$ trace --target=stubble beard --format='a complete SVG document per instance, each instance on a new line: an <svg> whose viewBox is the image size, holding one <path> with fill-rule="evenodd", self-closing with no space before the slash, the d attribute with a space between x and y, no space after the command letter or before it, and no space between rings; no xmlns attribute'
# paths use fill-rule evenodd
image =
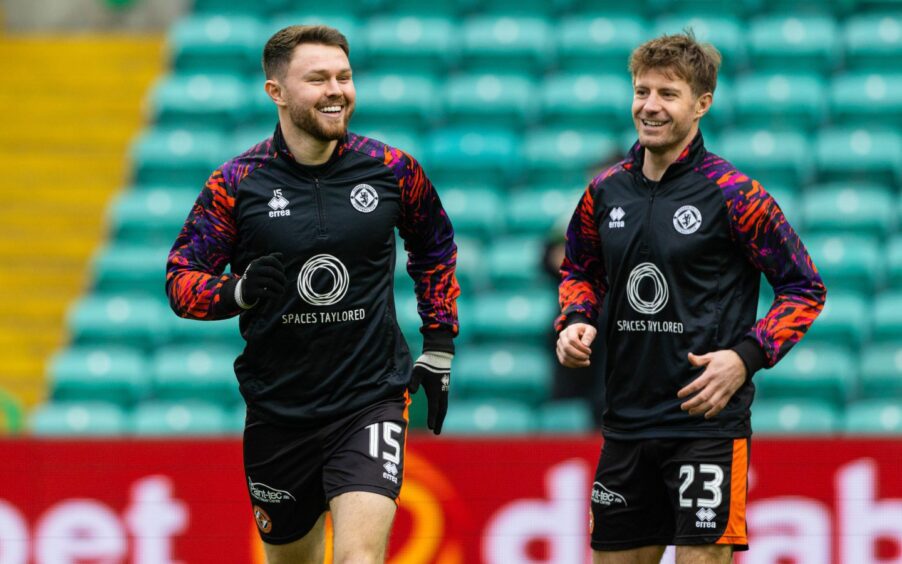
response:
<svg viewBox="0 0 902 564"><path fill-rule="evenodd" d="M340 139L346 134L350 118L354 110L354 106L347 104L347 100L341 100L336 102L345 106L345 115L341 123L333 124L324 123L319 117L317 107L302 107L290 104L288 108L290 118L295 127L320 141L327 142Z"/></svg>

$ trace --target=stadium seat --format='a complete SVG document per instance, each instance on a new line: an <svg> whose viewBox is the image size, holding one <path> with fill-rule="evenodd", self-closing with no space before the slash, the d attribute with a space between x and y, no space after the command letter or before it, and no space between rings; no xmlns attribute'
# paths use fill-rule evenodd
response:
<svg viewBox="0 0 902 564"><path fill-rule="evenodd" d="M902 290L902 233L898 233L888 242L886 255L887 265L886 281L888 286L895 290Z"/></svg>
<svg viewBox="0 0 902 564"><path fill-rule="evenodd" d="M767 186L771 184L778 184L788 186L799 186L811 179L812 171L811 149L807 136L799 132L787 131L781 132L764 129L755 130L732 130L720 136L718 154L725 155L738 169Z"/></svg>
<svg viewBox="0 0 902 564"><path fill-rule="evenodd" d="M798 193L798 187L795 186L791 187L777 183L767 183L763 185L765 189L777 203L781 209L788 222L796 229L803 226L803 219L800 202L802 199Z"/></svg>
<svg viewBox="0 0 902 564"><path fill-rule="evenodd" d="M824 181L848 180L870 183L892 184L902 179L902 139L898 132L887 129L879 130L860 128L858 129L830 129L821 131L817 137L815 157L819 174Z"/></svg>
<svg viewBox="0 0 902 564"><path fill-rule="evenodd" d="M779 130L811 129L822 123L826 117L827 102L826 85L820 74L812 73L756 73L740 77L735 83L735 113L738 126L747 128Z"/></svg>
<svg viewBox="0 0 902 564"><path fill-rule="evenodd" d="M139 436L214 436L228 434L234 427L229 420L228 411L213 403L194 401L149 401L138 405L133 412L132 419L133 432Z"/></svg>
<svg viewBox="0 0 902 564"><path fill-rule="evenodd" d="M456 392L461 398L476 399L490 399L494 397L517 400L534 406L544 401L549 394L552 360L551 353L544 348L521 345L508 345L498 343L490 345L473 345L460 350L455 360L454 373Z"/></svg>
<svg viewBox="0 0 902 564"><path fill-rule="evenodd" d="M35 408L29 416L28 427L33 436L44 437L108 436L113 437L127 434L130 430L130 423L127 412L115 404L94 401L84 402L68 401L64 402L46 402Z"/></svg>
<svg viewBox="0 0 902 564"><path fill-rule="evenodd" d="M102 295L92 294L80 299L69 310L67 323L73 342L82 345L112 345L116 344L132 346L149 350L166 339L167 333L166 316L172 315L160 300L149 297L134 295Z"/></svg>
<svg viewBox="0 0 902 564"><path fill-rule="evenodd" d="M584 130L588 128L601 134L614 130L619 131L632 125L631 112L632 88L628 73L624 71L619 74L587 74L563 73L552 75L544 80L539 87L541 92L543 120L550 127L572 128Z"/></svg>
<svg viewBox="0 0 902 564"><path fill-rule="evenodd" d="M873 341L878 342L897 342L902 341L902 291L896 290L881 293L876 296L871 316L873 320Z"/></svg>
<svg viewBox="0 0 902 564"><path fill-rule="evenodd" d="M128 407L148 397L150 390L150 370L143 351L129 348L118 348L95 345L91 347L71 347L58 353L50 360L48 368L50 395L56 401L65 401L69 400L88 401L92 400L109 402Z"/></svg>
<svg viewBox="0 0 902 564"><path fill-rule="evenodd" d="M834 346L838 343L842 343L856 351L869 336L869 320L871 313L870 305L860 293L841 289L830 290L824 308L804 337L804 342L812 346L816 343Z"/></svg>
<svg viewBox="0 0 902 564"><path fill-rule="evenodd" d="M445 209L452 221L455 231L464 234L486 238L491 234L496 233L503 228L503 222L501 198L497 192L489 188L456 188L451 185L441 190L440 196Z"/></svg>
<svg viewBox="0 0 902 564"><path fill-rule="evenodd" d="M279 8L282 4L284 0L194 0L193 5L193 11L197 14L209 14L213 15L230 14L246 14L263 16L271 11Z"/></svg>
<svg viewBox="0 0 902 564"><path fill-rule="evenodd" d="M458 55L459 37L453 21L445 17L415 17L407 15L403 17L391 16L374 17L367 22L365 35L366 51L370 68L383 72L425 73L440 76L455 63Z"/></svg>
<svg viewBox="0 0 902 564"><path fill-rule="evenodd" d="M829 291L845 290L857 292L867 295L874 291L882 280L882 262L879 243L876 238L859 235L812 235L804 237L804 242Z"/></svg>
<svg viewBox="0 0 902 564"><path fill-rule="evenodd" d="M459 75L448 80L444 87L444 111L449 121L457 126L495 126L519 129L532 123L537 119L537 106L534 99L534 94L537 90L537 85L531 78L522 74L508 74L483 73Z"/></svg>
<svg viewBox="0 0 902 564"><path fill-rule="evenodd" d="M494 288L499 289L523 290L535 287L542 288L553 285L547 278L541 263L543 252L543 239L541 232L532 234L514 235L494 238L491 244L486 250L487 267L490 279Z"/></svg>
<svg viewBox="0 0 902 564"><path fill-rule="evenodd" d="M540 339L552 330L552 325L558 313L557 296L554 288L550 286L545 290L521 291L506 291L486 292L474 297L472 316L469 326L474 338L497 338L501 337L513 339Z"/></svg>
<svg viewBox="0 0 902 564"><path fill-rule="evenodd" d="M388 127L417 130L425 128L440 118L438 100L437 85L434 78L426 74L386 74L366 73L359 78L355 78L355 86L357 94L357 109L354 115L354 129Z"/></svg>
<svg viewBox="0 0 902 564"><path fill-rule="evenodd" d="M154 358L153 365L153 391L155 398L163 400L204 400L220 404L225 407L240 403L242 399L239 392L233 364L240 349L212 345L200 347L192 343L161 348Z"/></svg>
<svg viewBox="0 0 902 564"><path fill-rule="evenodd" d="M752 406L752 428L754 433L759 436L785 436L830 435L839 431L842 423L841 413L829 403L806 399L788 400L764 400L754 402Z"/></svg>
<svg viewBox="0 0 902 564"><path fill-rule="evenodd" d="M826 15L770 15L757 17L751 21L747 36L749 44L750 64L753 68L760 70L768 69L781 72L811 71L822 72L832 71L837 65L840 49L840 45L834 17Z"/></svg>
<svg viewBox="0 0 902 564"><path fill-rule="evenodd" d="M895 66L902 56L902 15L899 11L899 3L895 2L894 12L867 14L855 14L847 20L843 32L845 52L845 63L849 68L881 72L885 72Z"/></svg>
<svg viewBox="0 0 902 564"><path fill-rule="evenodd" d="M486 259L484 250L483 239L455 234L455 239L458 249L456 276L464 293L483 291L489 286L489 276L485 264Z"/></svg>
<svg viewBox="0 0 902 564"><path fill-rule="evenodd" d="M429 175L436 185L473 182L501 184L507 182L519 171L520 157L520 146L518 136L512 130L502 129L473 127L439 129L432 132L425 142Z"/></svg>
<svg viewBox="0 0 902 564"><path fill-rule="evenodd" d="M425 141L413 131L409 129L402 129L388 126L384 127L371 126L358 129L355 127L350 128L354 131L369 138L377 140L414 156L424 167L427 163L424 161L422 156L425 149ZM425 171L428 177L434 181L430 173L430 169L426 168Z"/></svg>
<svg viewBox="0 0 902 564"><path fill-rule="evenodd" d="M181 73L198 73L221 72L229 70L238 74L249 74L259 69L263 46L260 41L262 21L258 18L250 16L199 15L183 18L175 23L170 30L168 39L174 70Z"/></svg>
<svg viewBox="0 0 902 564"><path fill-rule="evenodd" d="M507 207L507 223L511 232L538 235L544 235L552 229L559 225L565 225L573 214L585 188L578 187L570 189L540 189L517 192L510 197Z"/></svg>
<svg viewBox="0 0 902 564"><path fill-rule="evenodd" d="M881 399L893 398L902 400L902 341L892 341L886 343L870 344L863 349L861 356L859 388L860 395L864 398Z"/></svg>
<svg viewBox="0 0 902 564"><path fill-rule="evenodd" d="M179 127L194 130L207 130L223 132L229 132L246 121L250 92L249 84L239 76L224 74L192 74L190 75L170 75L160 80L155 86L151 94L152 119L161 127Z"/></svg>
<svg viewBox="0 0 902 564"><path fill-rule="evenodd" d="M598 131L554 128L534 131L526 135L524 143L524 157L531 184L557 185L561 187L586 185L592 176L592 171L611 161L613 156L619 152L610 135ZM552 209L546 212L551 214L557 211ZM571 202L575 207L575 199Z"/></svg>
<svg viewBox="0 0 902 564"><path fill-rule="evenodd" d="M878 237L881 239L891 233L895 226L895 220L893 207L894 195L888 187L878 185L842 184L815 186L807 189L804 201L803 210L806 233L840 234L844 233Z"/></svg>
<svg viewBox="0 0 902 564"><path fill-rule="evenodd" d="M847 409L845 421L845 433L849 435L883 435L902 436L902 400L898 399L885 399L863 400L850 404Z"/></svg>
<svg viewBox="0 0 902 564"><path fill-rule="evenodd" d="M521 72L537 74L545 70L551 63L552 42L549 26L545 19L537 17L514 17L485 15L471 18L462 25L462 48L461 65L469 71L484 72L497 72L499 68L509 72Z"/></svg>
<svg viewBox="0 0 902 564"><path fill-rule="evenodd" d="M213 170L232 156L229 152L230 147L224 141L221 135L207 131L191 131L183 129L169 130L151 129L140 136L133 146L131 158L134 165L134 180L137 185L158 186L198 186L198 192Z"/></svg>
<svg viewBox="0 0 902 564"><path fill-rule="evenodd" d="M154 295L162 295L165 284L165 273L167 257L172 242L166 245L153 245L149 246L130 243L118 243L99 249L93 260L93 291L107 294L137 292Z"/></svg>
<svg viewBox="0 0 902 564"><path fill-rule="evenodd" d="M239 330L239 320L237 316L229 319L212 321L204 320L187 319L179 317L166 307L164 323L166 327L167 342L173 344L182 344L199 345L203 344L222 345L234 348L243 348L244 342Z"/></svg>
<svg viewBox="0 0 902 564"><path fill-rule="evenodd" d="M558 400L545 403L538 408L539 431L548 434L584 434L592 431L594 425L589 402L584 400Z"/></svg>
<svg viewBox="0 0 902 564"><path fill-rule="evenodd" d="M741 15L744 9L743 2L729 2L727 3L716 0L646 0L645 5L649 13L671 13L677 9L688 13L699 14L724 14L734 16Z"/></svg>
<svg viewBox="0 0 902 564"><path fill-rule="evenodd" d="M590 13L580 14L562 18L556 27L555 37L558 54L558 63L561 69L575 73L609 73L620 78L629 79L627 64L632 50L646 38L645 23L641 17L627 13L613 13L606 11L594 14Z"/></svg>
<svg viewBox="0 0 902 564"><path fill-rule="evenodd" d="M107 215L112 234L118 243L148 246L171 246L180 232L201 190L201 185L187 190L147 189L124 191L115 200L110 207Z"/></svg>
<svg viewBox="0 0 902 564"><path fill-rule="evenodd" d="M0 436L6 435L6 436L18 434L22 431L24 424L23 420L24 418L23 408L19 399L0 387Z"/></svg>
<svg viewBox="0 0 902 564"><path fill-rule="evenodd" d="M850 127L859 127L870 126L875 128L902 127L902 73L891 66L879 73L847 73L834 78L831 85L830 97L832 118L835 123Z"/></svg>
<svg viewBox="0 0 902 564"><path fill-rule="evenodd" d="M712 0L710 4L717 4L717 10L706 10L698 12L686 12L687 7L684 2L680 2L679 8L682 12L659 18L655 22L653 37L658 37L664 34L670 34L679 33L686 29L691 29L699 41L713 44L718 50L722 57L720 72L729 75L746 66L746 58L743 26L739 17L725 9L726 3L719 3Z"/></svg>
<svg viewBox="0 0 902 564"><path fill-rule="evenodd" d="M762 399L787 399L798 398L813 399L825 401L837 408L842 408L853 392L856 380L857 364L853 355L842 346L821 344L810 344L805 339L795 347L774 367L755 377L755 382Z"/></svg>
<svg viewBox="0 0 902 564"><path fill-rule="evenodd" d="M442 433L452 436L521 435L532 433L535 426L535 418L533 410L527 405L517 402L500 398L482 400L453 400L453 408L449 410L445 420Z"/></svg>

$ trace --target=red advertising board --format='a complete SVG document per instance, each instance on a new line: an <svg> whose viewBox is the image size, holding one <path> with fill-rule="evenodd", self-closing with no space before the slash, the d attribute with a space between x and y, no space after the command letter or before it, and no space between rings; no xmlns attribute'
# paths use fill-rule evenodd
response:
<svg viewBox="0 0 902 564"><path fill-rule="evenodd" d="M262 560L241 466L241 442L230 440L142 441L127 440L67 441L9 440L0 443L0 564L49 563L256 563ZM461 440L412 435L408 444L404 491L389 554L391 563L588 563L588 502L601 438L569 438ZM753 440L748 515L751 550L736 559L742 564L855 564L902 563L902 440L788 440Z"/></svg>

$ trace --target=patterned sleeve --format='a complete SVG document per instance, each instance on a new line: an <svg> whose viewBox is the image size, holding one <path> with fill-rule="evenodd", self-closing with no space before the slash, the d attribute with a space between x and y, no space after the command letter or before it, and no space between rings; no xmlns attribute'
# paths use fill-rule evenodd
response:
<svg viewBox="0 0 902 564"><path fill-rule="evenodd" d="M428 341L431 333L440 332L456 335L459 331L456 303L460 290L455 274L457 252L452 224L443 207L436 191L417 161L407 154L396 149L387 148L386 160L398 180L401 193L401 214L398 231L405 242L405 249L408 253L407 271L414 281L418 304L418 311L423 322L421 330Z"/></svg>
<svg viewBox="0 0 902 564"><path fill-rule="evenodd" d="M581 198L568 226L566 237L565 257L560 269L562 281L559 287L559 299L562 312L555 322L555 329L560 332L565 326L568 318L574 316L584 317L591 322L595 322L599 313L599 309L608 288L598 227L594 216L595 200L594 193L598 180L592 182Z"/></svg>
<svg viewBox="0 0 902 564"><path fill-rule="evenodd" d="M209 177L170 252L167 265L166 288L171 308L181 317L205 320L223 319L237 315L242 310L231 300L222 300L221 293L225 284L226 289L233 288L239 276L222 274L229 261L237 232L234 214L235 198L220 168Z"/></svg>
<svg viewBox="0 0 902 564"><path fill-rule="evenodd" d="M772 367L800 340L823 308L826 297L826 289L818 272L801 240L788 222L777 203L758 182L738 174L723 177L717 181L724 191L734 239L741 247L748 260L765 275L774 290L775 298L766 316L757 321L747 336L757 342L765 356L765 366Z"/></svg>

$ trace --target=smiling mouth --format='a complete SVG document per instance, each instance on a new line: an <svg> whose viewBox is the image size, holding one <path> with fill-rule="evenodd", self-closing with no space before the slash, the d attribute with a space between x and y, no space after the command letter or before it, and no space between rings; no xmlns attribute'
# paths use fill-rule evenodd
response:
<svg viewBox="0 0 902 564"><path fill-rule="evenodd" d="M325 106L321 108L317 108L317 111L324 114L329 115L335 116L340 114L344 107L340 105L331 105L329 106Z"/></svg>
<svg viewBox="0 0 902 564"><path fill-rule="evenodd" d="M660 127L667 124L669 122L665 121L655 120L641 119L642 124L648 127Z"/></svg>

